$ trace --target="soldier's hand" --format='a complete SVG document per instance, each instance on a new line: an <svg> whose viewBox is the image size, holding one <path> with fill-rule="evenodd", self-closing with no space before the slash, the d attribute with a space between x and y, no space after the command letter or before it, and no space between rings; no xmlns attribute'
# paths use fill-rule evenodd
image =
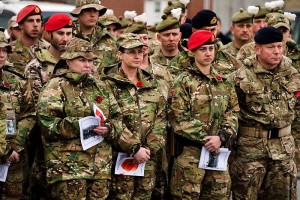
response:
<svg viewBox="0 0 300 200"><path fill-rule="evenodd" d="M20 161L19 160L19 154L15 151L14 150L7 160L8 163L12 163Z"/></svg>
<svg viewBox="0 0 300 200"><path fill-rule="evenodd" d="M143 147L142 146L136 154L134 154L134 156L135 160L139 163L143 163L149 160L150 158L150 150L147 149Z"/></svg>
<svg viewBox="0 0 300 200"><path fill-rule="evenodd" d="M219 136L206 136L205 138L204 136L204 141L206 141L205 145L204 145L208 151L215 153L219 153L220 148L221 144L221 141Z"/></svg>
<svg viewBox="0 0 300 200"><path fill-rule="evenodd" d="M103 136L108 134L109 132L109 128L105 126L99 126L94 129L93 130L96 134L101 135Z"/></svg>

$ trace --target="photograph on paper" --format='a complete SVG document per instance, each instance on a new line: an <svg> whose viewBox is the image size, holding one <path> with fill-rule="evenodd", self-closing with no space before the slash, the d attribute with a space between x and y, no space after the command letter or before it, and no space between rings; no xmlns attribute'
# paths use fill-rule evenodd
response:
<svg viewBox="0 0 300 200"><path fill-rule="evenodd" d="M219 154L215 154L210 152L204 147L202 147L200 158L200 162L199 163L198 168L206 169L210 170L225 171L227 170L227 165L228 165L227 161L231 151L228 150L228 148L220 148L220 152Z"/></svg>
<svg viewBox="0 0 300 200"><path fill-rule="evenodd" d="M95 133L93 130L94 129L98 126L99 126L100 120L100 118L92 116L88 116L79 120L80 134L81 143L84 151L85 150L88 149L102 142L104 138L101 136Z"/></svg>

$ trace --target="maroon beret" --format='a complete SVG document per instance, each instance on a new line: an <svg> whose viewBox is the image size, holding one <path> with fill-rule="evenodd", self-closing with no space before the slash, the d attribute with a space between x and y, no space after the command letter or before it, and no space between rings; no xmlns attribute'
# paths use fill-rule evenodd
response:
<svg viewBox="0 0 300 200"><path fill-rule="evenodd" d="M62 14L58 13L51 16L46 23L44 28L45 30L50 32L55 31L61 28L66 27L72 27L72 20L68 15L64 14Z"/></svg>
<svg viewBox="0 0 300 200"><path fill-rule="evenodd" d="M20 10L17 16L17 23L19 23L23 20L28 16L35 15L41 15L41 9L36 5L28 5L26 6Z"/></svg>
<svg viewBox="0 0 300 200"><path fill-rule="evenodd" d="M214 33L210 31L204 30L199 30L195 32L190 36L190 37L188 41L188 48L191 52L200 46L207 44L214 44L216 39Z"/></svg>

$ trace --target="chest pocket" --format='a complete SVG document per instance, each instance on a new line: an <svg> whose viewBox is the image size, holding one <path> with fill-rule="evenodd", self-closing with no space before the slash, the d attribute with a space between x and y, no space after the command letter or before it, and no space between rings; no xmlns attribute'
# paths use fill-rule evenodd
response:
<svg viewBox="0 0 300 200"><path fill-rule="evenodd" d="M240 88L245 94L245 100L249 110L251 110L254 112L258 112L263 110L264 104L268 104L270 102L266 95L265 93L264 95L264 88L259 83L253 82L241 82L240 84Z"/></svg>
<svg viewBox="0 0 300 200"><path fill-rule="evenodd" d="M73 117L83 117L87 116L92 115L92 111L91 109L88 101L80 90L79 88L74 88L74 87L66 89L67 88L63 87L64 93L64 100L65 102L64 107L64 111L66 115L66 116Z"/></svg>
<svg viewBox="0 0 300 200"><path fill-rule="evenodd" d="M295 108L296 102L296 98L294 94L294 92L298 90L297 88L300 86L298 86L294 83L293 82L289 84L284 84L282 81L280 84L283 89L282 94L283 99L287 102L288 102L288 105L289 109L293 110Z"/></svg>

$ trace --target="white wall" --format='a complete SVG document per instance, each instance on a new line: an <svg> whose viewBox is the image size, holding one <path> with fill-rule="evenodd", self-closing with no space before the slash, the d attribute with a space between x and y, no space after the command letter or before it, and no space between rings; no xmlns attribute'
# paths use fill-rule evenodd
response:
<svg viewBox="0 0 300 200"><path fill-rule="evenodd" d="M168 5L168 1L160 0L146 0L144 6L144 11L147 15L147 17L148 25L152 25L157 24L162 20L161 17L163 14L163 9ZM160 5L159 7L156 5ZM157 7L158 9L155 8Z"/></svg>

